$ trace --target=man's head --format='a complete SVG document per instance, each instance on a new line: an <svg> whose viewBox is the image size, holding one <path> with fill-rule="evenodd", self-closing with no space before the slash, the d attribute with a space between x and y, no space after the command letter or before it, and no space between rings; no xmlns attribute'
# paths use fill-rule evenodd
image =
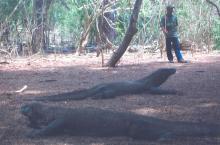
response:
<svg viewBox="0 0 220 145"><path fill-rule="evenodd" d="M173 10L175 7L171 5L167 5L169 6L166 6L166 11L167 15L172 15L173 11Z"/></svg>

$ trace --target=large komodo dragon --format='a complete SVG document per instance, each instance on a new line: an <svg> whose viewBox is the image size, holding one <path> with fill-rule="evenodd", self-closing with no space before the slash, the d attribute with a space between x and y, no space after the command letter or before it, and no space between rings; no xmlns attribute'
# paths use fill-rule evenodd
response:
<svg viewBox="0 0 220 145"><path fill-rule="evenodd" d="M30 103L32 104L27 104L21 107L21 113L27 117L30 122L29 127L34 128L31 132L26 135L29 137L43 137L57 135L62 135L66 134L76 136L84 136L103 137L126 136L135 139L157 140L161 140L172 139L183 137L202 137L206 136L213 137L220 136L220 125L198 123L182 122L173 122L159 119L151 117L143 116L132 113L115 112L111 111L94 108L82 108L74 109L58 107L47 106L43 104L37 103Z"/></svg>
<svg viewBox="0 0 220 145"><path fill-rule="evenodd" d="M162 90L159 88L161 84L163 84L171 75L175 74L176 70L177 69L171 68L161 68L163 69L159 69L151 74L150 75L138 80L132 81L113 82L113 83L100 84L89 89L85 89L61 94L49 96L43 96L35 98L35 100L40 101L58 101L75 100L79 100L84 99L89 97L93 99L100 99L115 98L113 97L129 94L149 93L156 94L173 94L177 93L175 91L167 90Z"/></svg>

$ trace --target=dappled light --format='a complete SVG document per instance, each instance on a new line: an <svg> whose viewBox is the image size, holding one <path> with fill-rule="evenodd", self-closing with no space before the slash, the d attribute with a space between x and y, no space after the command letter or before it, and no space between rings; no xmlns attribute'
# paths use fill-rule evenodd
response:
<svg viewBox="0 0 220 145"><path fill-rule="evenodd" d="M207 108L210 107L219 107L220 105L220 103L212 102L210 103L203 103L198 105L197 107Z"/></svg>
<svg viewBox="0 0 220 145"><path fill-rule="evenodd" d="M132 110L132 112L142 115L151 116L157 116L160 112L160 110L158 110L151 108L146 108L148 107L144 108L143 108Z"/></svg>

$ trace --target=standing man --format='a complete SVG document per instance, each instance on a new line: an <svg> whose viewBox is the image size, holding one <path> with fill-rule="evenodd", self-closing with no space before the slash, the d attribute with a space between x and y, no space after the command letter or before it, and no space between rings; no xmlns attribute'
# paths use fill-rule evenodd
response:
<svg viewBox="0 0 220 145"><path fill-rule="evenodd" d="M170 63L174 63L173 59L172 48L174 49L175 53L176 56L179 63L186 63L188 62L184 60L180 51L180 44L179 42L177 28L178 24L177 17L173 15L173 12L174 6L168 5L166 8L166 15L161 18L161 20L160 25L165 36L166 40L166 50L168 59Z"/></svg>

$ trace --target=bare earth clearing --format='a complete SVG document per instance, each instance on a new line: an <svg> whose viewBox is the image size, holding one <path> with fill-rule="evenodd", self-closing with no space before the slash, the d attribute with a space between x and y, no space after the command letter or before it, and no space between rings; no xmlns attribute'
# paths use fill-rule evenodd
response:
<svg viewBox="0 0 220 145"><path fill-rule="evenodd" d="M197 122L216 123L220 125L220 53L215 53L207 55L201 54L197 54L193 57L187 54L186 58L192 61L188 64L180 64L178 63L170 64L164 59L160 59L157 55L151 56L148 54L131 53L133 54L125 54L120 62L118 67L114 68L101 68L101 58L96 58L95 54L91 54L79 57L74 55L62 55L36 56L26 59L22 58L14 60L8 64L0 64L0 144L3 145L48 145L116 145L147 145L152 144L179 145L215 145L220 144L220 137L216 138L186 138L152 142L146 141L140 141L125 137L103 138L81 137L62 136L36 139L29 139L23 136L30 130L26 125L27 121L19 112L20 107L25 103L24 98L31 98L44 95L49 95L71 91L79 89L91 87L100 83L127 80L135 80L147 75L159 68L172 67L177 69L177 73L170 78L167 82L162 85L162 88L167 89L173 88L184 94L182 96L174 95L153 95L147 94L122 96L114 99L100 100L92 100L88 99L80 101L59 102L51 104L69 107L95 107L118 111L129 111L140 114L170 120ZM25 86L27 84L27 89L20 93L16 92Z"/></svg>

